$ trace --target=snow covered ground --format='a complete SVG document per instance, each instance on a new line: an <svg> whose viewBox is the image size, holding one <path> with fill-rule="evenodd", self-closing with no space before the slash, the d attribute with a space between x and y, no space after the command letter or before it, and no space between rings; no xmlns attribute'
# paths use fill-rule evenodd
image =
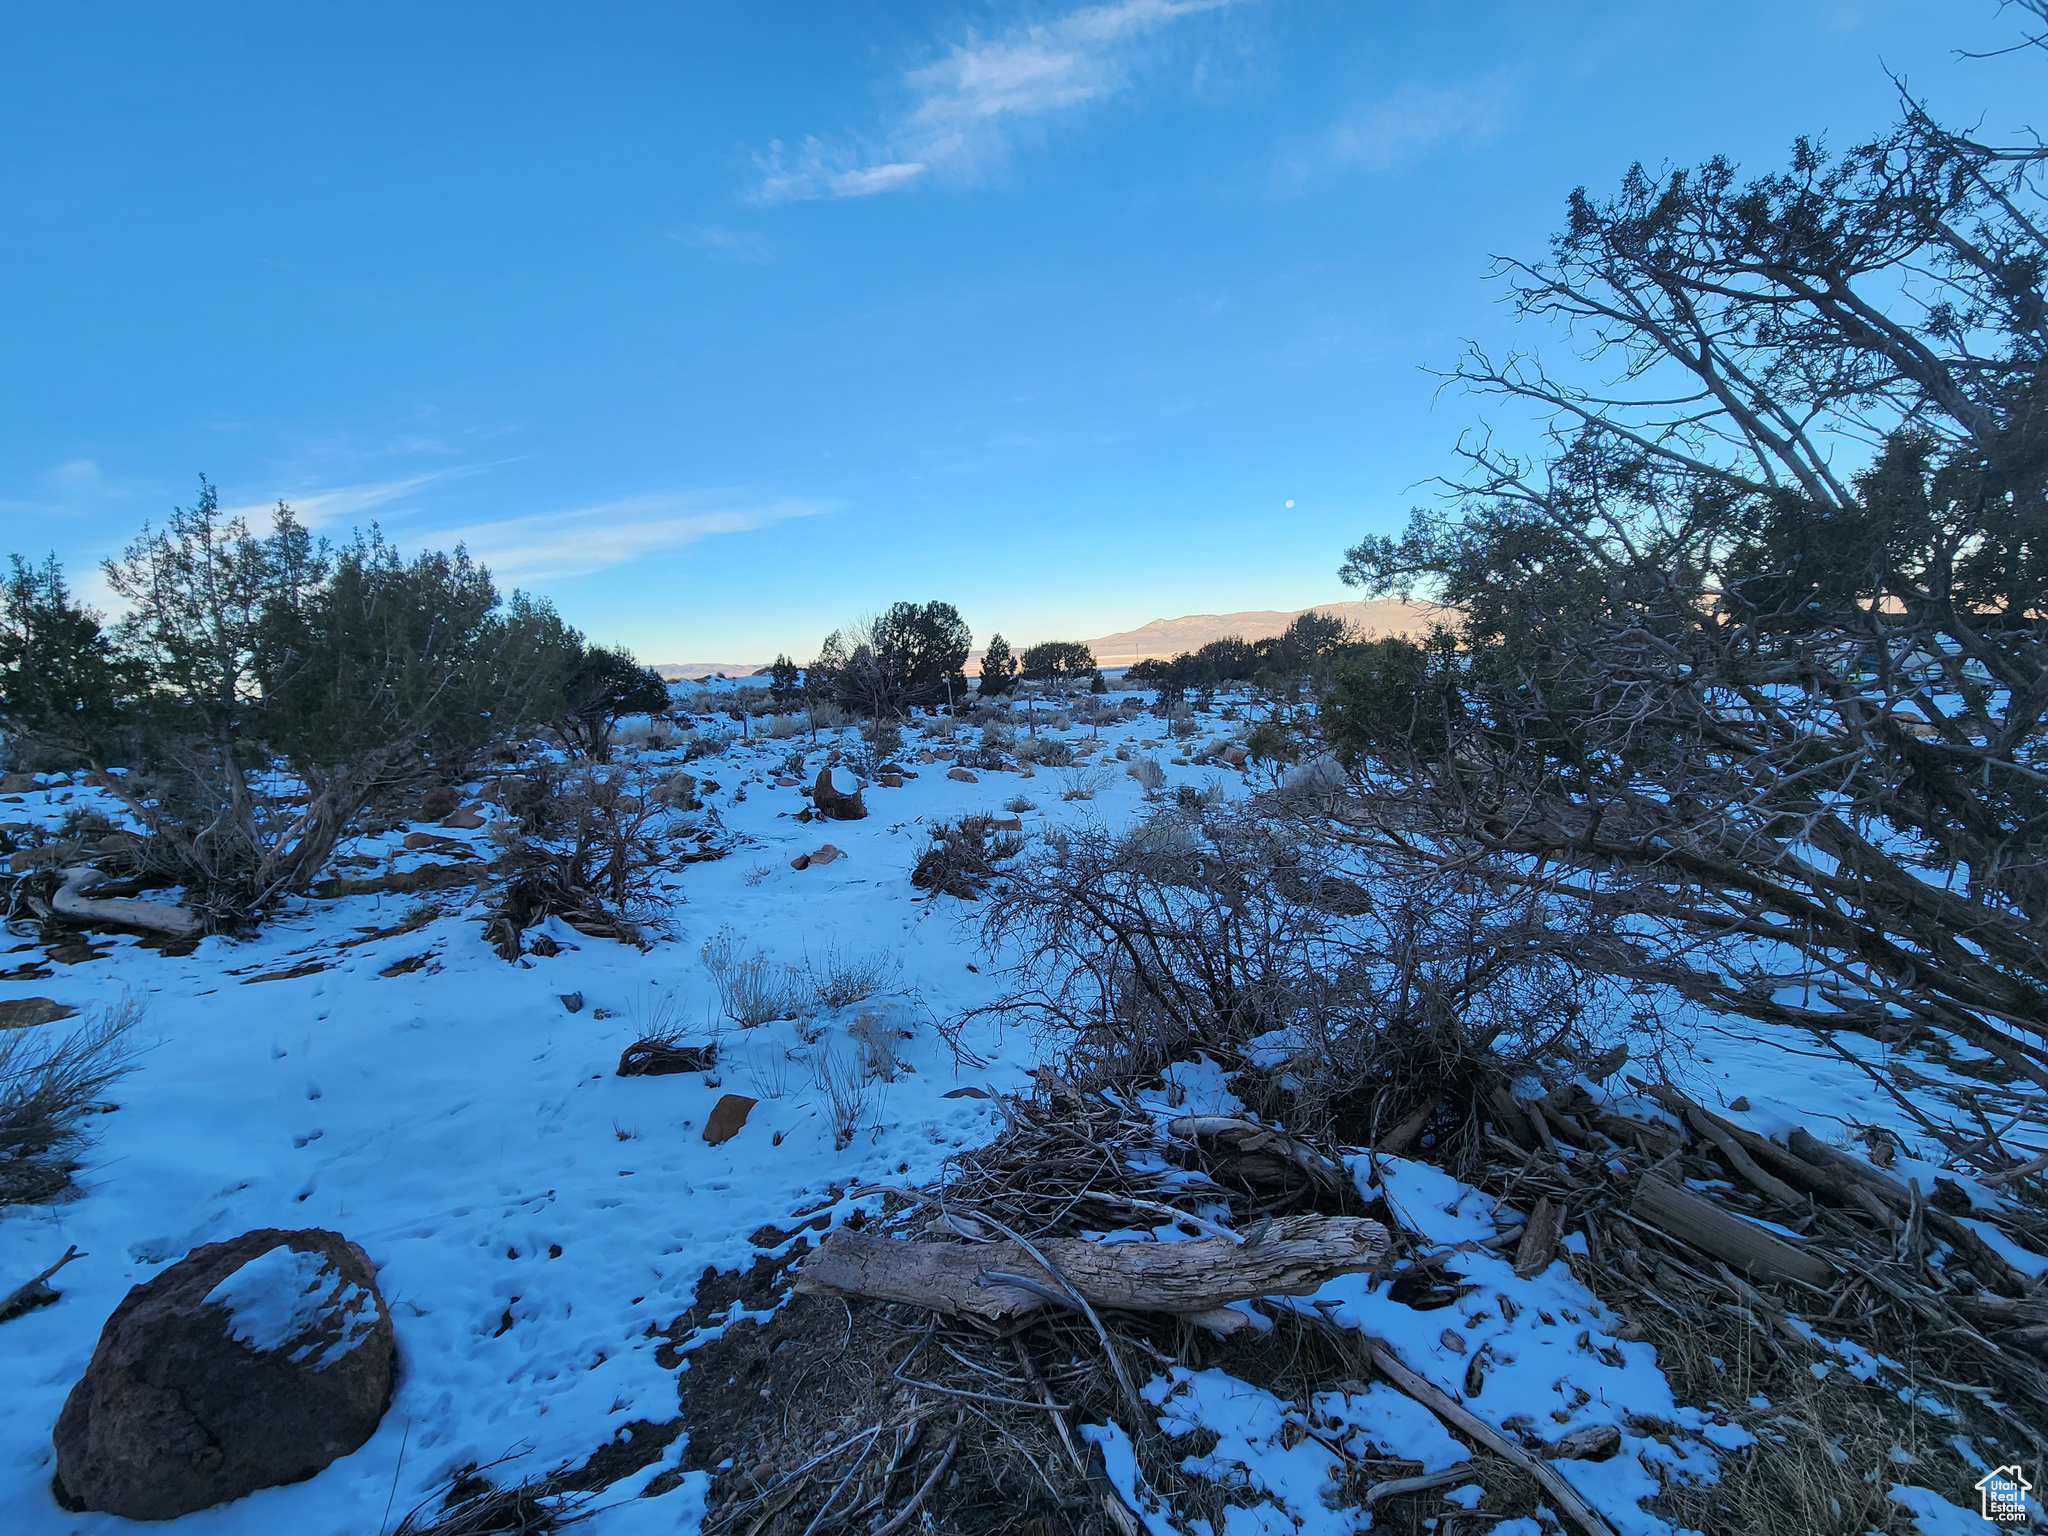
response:
<svg viewBox="0 0 2048 1536"><path fill-rule="evenodd" d="M824 1208L842 1220L855 1206L835 1192L870 1183L928 1182L951 1151L989 1138L1001 1118L984 1098L946 1096L963 1085L1022 1092L1042 1046L1022 1032L969 1038L990 1065L962 1076L932 1024L995 996L1000 958L981 953L970 904L913 890L908 877L933 823L1027 796L1026 833L1089 818L1117 826L1147 806L1113 748L1158 758L1175 784L1245 789L1237 773L1175 764L1156 719L1103 726L1093 775L986 773L966 784L905 746L918 775L899 788L869 787L866 821L799 824L800 790L774 785L776 767L806 740L734 742L688 769L720 785L707 799L735 852L672 873L667 931L645 952L550 925L559 954L508 965L481 937L481 907L462 889L435 893L442 915L407 927L417 897L390 895L303 902L248 939L211 938L181 959L98 934L93 957L0 985L0 1000L42 994L83 1009L131 996L143 1003L139 1068L117 1086L74 1201L0 1213L0 1291L29 1277L74 1243L89 1255L56 1278L62 1301L0 1324L0 1524L25 1536L105 1532L125 1521L62 1512L50 1498L51 1426L123 1293L197 1245L265 1226L333 1228L371 1254L396 1323L402 1373L393 1406L371 1441L314 1478L175 1521L194 1536L385 1531L470 1463L513 1477L580 1462L629 1421L675 1416L675 1372L656 1363L657 1332L688 1307L703 1271L750 1265L757 1231ZM1746 1434L1673 1400L1649 1344L1617 1341L1620 1324L1560 1264L1525 1282L1501 1258L1472 1257L1471 1318L1410 1312L1361 1275L1332 1282L1311 1304L1391 1340L1413 1369L1455 1390L1474 1350L1490 1346L1496 1369L1476 1409L1495 1421L1526 1413L1560 1429L1659 1418L1677 1430L1665 1441L1628 1430L1622 1456L1564 1467L1576 1486L1623 1532L1669 1530L1639 1507L1662 1475L1707 1477ZM1241 1531L1362 1529L1319 1499L1349 1436L1433 1468L1463 1456L1435 1419L1385 1386L1293 1407L1214 1371L1159 1377L1145 1389L1169 1435L1202 1425L1222 1435L1204 1469L1244 1490ZM1751 1027L1700 1037L1693 1058L1669 1062L1709 1104L1747 1093L1755 1128L1905 1118L1840 1060L1812 1055L1799 1073ZM751 1030L724 1021L700 949L720 932L782 968L881 957L888 971L873 997ZM1417 1231L1446 1242L1494 1235L1490 1201L1424 1164L1357 1164ZM899 1080L874 1086L856 1136L841 1150L814 1064L858 1049L846 1026L866 1012L903 1031ZM657 1498L633 1499L663 1463L610 1490L596 1533L690 1530L703 1498L701 1474ZM662 1016L721 1046L714 1072L619 1078L619 1052ZM58 821L104 796L67 782L0 806L0 821ZM710 1107L726 1091L760 1100L739 1135L713 1147L701 1135ZM1907 1491L1927 1532L1942 1530L1969 1490ZM399 852L404 829L346 850L401 868L441 856ZM1136 1475L1107 1427L1097 1430L1112 1476ZM789 861L830 841L847 857L801 871ZM450 834L493 857L488 828ZM680 753L646 753L650 774L681 765ZM36 963L40 946L19 941L8 966ZM1093 799L1063 800L1063 788L1093 780ZM1306 1412L1314 1438L1284 1432ZM1205 717L1209 739L1233 726Z"/></svg>

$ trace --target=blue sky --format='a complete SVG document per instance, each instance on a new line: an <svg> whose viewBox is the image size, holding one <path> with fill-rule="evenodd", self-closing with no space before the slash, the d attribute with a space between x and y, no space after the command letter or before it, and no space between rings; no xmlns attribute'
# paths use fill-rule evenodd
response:
<svg viewBox="0 0 2048 1536"><path fill-rule="evenodd" d="M0 24L0 291L8 312L0 457L0 548L56 553L80 576L210 475L232 506L287 500L329 532L375 518L406 548L465 540L511 585L548 593L578 626L656 661L809 655L826 629L902 597L956 601L980 638L1096 634L1183 612L1300 606L1347 596L1333 574L1345 545L1399 524L1481 408L1430 378L1467 340L1558 349L1557 337L1516 333L1484 275L1492 254L1538 254L1572 186L1611 187L1629 164L1727 154L1761 171L1802 131L1845 145L1889 116L1888 65L1949 114L2007 131L2036 104L2030 62L1957 60L2015 35L1990 0L1778 0L1389 4L1287 0L1114 0L1092 7L845 2L772 6L467 4L11 7Z"/></svg>

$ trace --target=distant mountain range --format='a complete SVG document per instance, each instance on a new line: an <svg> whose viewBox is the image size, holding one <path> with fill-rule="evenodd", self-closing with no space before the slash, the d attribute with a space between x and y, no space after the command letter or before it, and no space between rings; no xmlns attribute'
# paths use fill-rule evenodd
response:
<svg viewBox="0 0 2048 1536"><path fill-rule="evenodd" d="M1365 636L1418 635L1448 612L1438 605L1397 600L1333 602L1296 610L1254 610L1220 614L1197 614L1151 621L1137 628L1085 641L1101 666L1114 669L1148 658L1166 659L1225 637L1256 640L1280 635L1299 615L1311 611L1337 615ZM717 675L745 677L766 671L767 663L696 662L660 664L655 669L668 681L694 681Z"/></svg>
<svg viewBox="0 0 2048 1536"><path fill-rule="evenodd" d="M1332 602L1309 609L1240 611L1226 614L1201 614L1154 620L1138 628L1086 641L1101 667L1125 666L1149 658L1166 659L1228 636L1252 641L1281 635L1298 616L1311 611L1339 616L1360 633L1373 637L1420 634L1448 611L1436 605L1395 600Z"/></svg>

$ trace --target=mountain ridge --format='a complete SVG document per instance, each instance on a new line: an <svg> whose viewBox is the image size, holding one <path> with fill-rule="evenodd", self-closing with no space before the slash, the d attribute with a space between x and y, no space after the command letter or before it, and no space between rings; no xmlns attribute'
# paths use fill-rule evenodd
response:
<svg viewBox="0 0 2048 1536"><path fill-rule="evenodd" d="M1256 640L1278 636L1299 616L1312 611L1338 616L1366 636L1418 635L1449 612L1439 605L1395 599L1316 604L1292 610L1244 610L1222 614L1204 613L1152 620L1135 628L1084 640L1102 667L1125 667L1145 659L1165 659L1226 637ZM667 681L693 681L717 675L746 678L766 669L766 662L695 662L657 664L655 668Z"/></svg>

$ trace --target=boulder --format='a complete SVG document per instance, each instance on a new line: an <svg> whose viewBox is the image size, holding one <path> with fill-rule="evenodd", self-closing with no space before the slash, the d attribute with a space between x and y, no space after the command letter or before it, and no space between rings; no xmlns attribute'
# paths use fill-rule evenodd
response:
<svg viewBox="0 0 2048 1536"><path fill-rule="evenodd" d="M1220 761L1233 768L1242 768L1248 759L1248 749L1240 744L1231 744L1217 754Z"/></svg>
<svg viewBox="0 0 2048 1536"><path fill-rule="evenodd" d="M0 776L0 794L25 794L41 789L43 786L35 774L24 772L10 772Z"/></svg>
<svg viewBox="0 0 2048 1536"><path fill-rule="evenodd" d="M54 1494L65 1509L103 1511L133 1519L172 1519L264 1488L307 1479L369 1439L389 1404L395 1373L394 1332L369 1259L362 1250L332 1231L260 1229L222 1243L203 1245L150 1281L132 1288L105 1325L89 1365L65 1402L56 1424Z"/></svg>
<svg viewBox="0 0 2048 1536"><path fill-rule="evenodd" d="M757 1100L744 1095L728 1093L721 1096L708 1117L703 1133L704 1141L715 1146L731 1139L744 1127Z"/></svg>
<svg viewBox="0 0 2048 1536"><path fill-rule="evenodd" d="M462 807L442 818L440 824L445 827L462 830L474 830L482 827L486 824L486 820L475 807Z"/></svg>
<svg viewBox="0 0 2048 1536"><path fill-rule="evenodd" d="M970 770L956 766L948 771L947 779L969 783L978 783L978 776Z"/></svg>
<svg viewBox="0 0 2048 1536"><path fill-rule="evenodd" d="M430 787L422 793L420 801L420 820L439 821L455 812L460 806L460 796L454 788L444 785Z"/></svg>
<svg viewBox="0 0 2048 1536"><path fill-rule="evenodd" d="M36 996L0 1001L0 1030L32 1027L59 1021L76 1015L79 1010L46 997Z"/></svg>
<svg viewBox="0 0 2048 1536"><path fill-rule="evenodd" d="M812 787L813 808L828 819L855 820L864 818L869 814L862 798L860 780L847 769L832 764L821 768Z"/></svg>

